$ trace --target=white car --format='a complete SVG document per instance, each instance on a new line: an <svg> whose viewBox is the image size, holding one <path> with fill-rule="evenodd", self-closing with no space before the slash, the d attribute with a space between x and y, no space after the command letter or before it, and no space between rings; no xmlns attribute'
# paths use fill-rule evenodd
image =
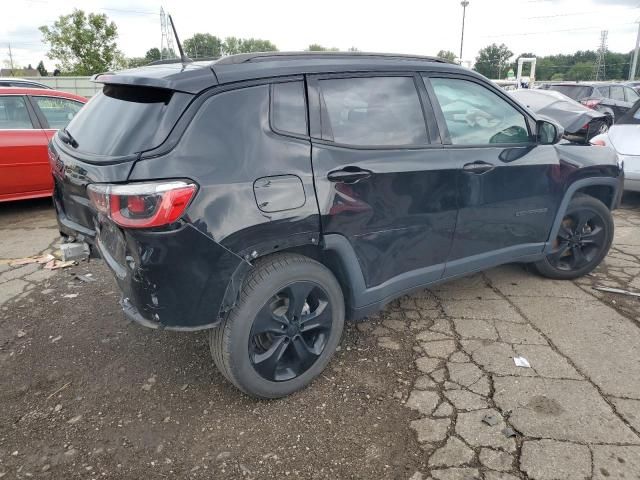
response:
<svg viewBox="0 0 640 480"><path fill-rule="evenodd" d="M640 192L640 100L634 106L611 127L608 132L591 138L591 144L596 145L609 146L616 150L620 161L624 162L624 187L625 191L631 191Z"/></svg>

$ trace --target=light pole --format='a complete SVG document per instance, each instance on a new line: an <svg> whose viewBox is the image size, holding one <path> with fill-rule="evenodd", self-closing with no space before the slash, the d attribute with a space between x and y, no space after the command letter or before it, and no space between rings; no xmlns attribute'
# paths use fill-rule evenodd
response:
<svg viewBox="0 0 640 480"><path fill-rule="evenodd" d="M460 54L459 59L461 65L462 63L463 46L464 36L465 17L466 15L466 8L469 4L469 0L462 0L460 4L463 8L462 28L461 35L461 39Z"/></svg>

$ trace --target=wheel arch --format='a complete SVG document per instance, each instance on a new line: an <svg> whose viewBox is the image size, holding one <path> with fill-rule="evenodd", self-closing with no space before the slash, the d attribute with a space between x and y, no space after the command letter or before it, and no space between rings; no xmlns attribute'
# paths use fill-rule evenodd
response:
<svg viewBox="0 0 640 480"><path fill-rule="evenodd" d="M575 196L581 194L593 197L601 201L611 210L616 209L621 193L621 183L619 178L609 177L592 177L578 180L569 185L563 197L557 212L544 249L544 253L549 253L553 247L553 241L557 235L562 221L564 217L570 202Z"/></svg>

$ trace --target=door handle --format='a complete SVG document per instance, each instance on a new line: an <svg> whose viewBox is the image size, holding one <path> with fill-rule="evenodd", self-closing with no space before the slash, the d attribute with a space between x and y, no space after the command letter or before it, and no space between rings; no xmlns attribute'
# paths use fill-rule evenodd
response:
<svg viewBox="0 0 640 480"><path fill-rule="evenodd" d="M483 161L473 161L475 162L465 164L463 167L463 170L469 173L477 174L481 174L486 173L494 169L495 167L494 165Z"/></svg>
<svg viewBox="0 0 640 480"><path fill-rule="evenodd" d="M368 170L362 169L358 167L353 167L349 166L342 169L333 171L328 173L327 178L330 182L351 183L355 183L360 180L371 176L373 172Z"/></svg>

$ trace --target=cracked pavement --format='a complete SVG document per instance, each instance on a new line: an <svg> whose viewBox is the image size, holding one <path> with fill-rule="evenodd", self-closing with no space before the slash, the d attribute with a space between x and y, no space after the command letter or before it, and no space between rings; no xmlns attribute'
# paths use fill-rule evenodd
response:
<svg viewBox="0 0 640 480"><path fill-rule="evenodd" d="M214 478L390 478L456 480L640 479L640 299L593 290L596 285L640 291L640 196L629 196L615 215L616 231L613 248L603 264L592 274L573 282L542 279L518 264L501 267L398 299L368 321L348 325L340 350L324 374L305 391L275 402L257 402L243 396L221 379L208 357L205 335L149 331L125 322L117 304L117 293L105 267L98 261L54 273L35 265L10 268L7 259L53 251L57 238L55 220L46 201L0 206L0 359L3 372L0 379L0 477L87 478ZM90 284L75 283L67 270L79 273L92 272L98 280ZM527 358L531 368L516 367L515 356ZM78 293L73 300L63 296Z"/></svg>

